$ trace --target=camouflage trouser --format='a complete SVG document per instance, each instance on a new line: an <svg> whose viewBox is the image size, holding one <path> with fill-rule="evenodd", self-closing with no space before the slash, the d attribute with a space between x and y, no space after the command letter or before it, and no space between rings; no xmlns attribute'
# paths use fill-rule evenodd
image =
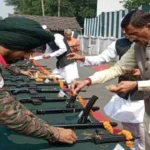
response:
<svg viewBox="0 0 150 150"><path fill-rule="evenodd" d="M1 124L11 129L20 133L34 137L42 138L51 140L52 139L57 139L59 136L59 132L57 128L50 126L45 122L37 117L32 113L28 110L26 108L7 92L5 91L0 91L0 124Z"/></svg>

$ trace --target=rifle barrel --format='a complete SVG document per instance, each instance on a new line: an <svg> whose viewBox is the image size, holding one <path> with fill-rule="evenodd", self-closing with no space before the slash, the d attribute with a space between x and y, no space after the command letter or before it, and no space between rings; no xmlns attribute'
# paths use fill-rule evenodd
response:
<svg viewBox="0 0 150 150"><path fill-rule="evenodd" d="M85 109L83 108L63 108L65 109L61 108L59 109L50 109L36 110L37 115L38 114L43 114L41 115L46 114L60 113L70 113L81 112L81 111ZM92 110L95 111L99 110L99 107L93 107Z"/></svg>
<svg viewBox="0 0 150 150"><path fill-rule="evenodd" d="M75 129L73 128L78 129L93 128L104 128L103 123L90 123L82 124L74 123L76 124L72 123L67 123L65 124L53 124L53 126L58 127L66 128L70 128ZM115 122L110 122L110 123L112 127L116 127L118 124Z"/></svg>

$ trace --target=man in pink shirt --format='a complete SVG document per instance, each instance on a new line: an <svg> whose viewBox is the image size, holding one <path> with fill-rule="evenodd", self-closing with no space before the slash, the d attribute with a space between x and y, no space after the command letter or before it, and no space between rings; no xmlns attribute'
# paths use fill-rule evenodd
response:
<svg viewBox="0 0 150 150"><path fill-rule="evenodd" d="M80 51L80 44L78 40L72 37L72 30L70 29L65 29L64 31L64 35L68 43L68 45L69 45L72 52L79 53Z"/></svg>

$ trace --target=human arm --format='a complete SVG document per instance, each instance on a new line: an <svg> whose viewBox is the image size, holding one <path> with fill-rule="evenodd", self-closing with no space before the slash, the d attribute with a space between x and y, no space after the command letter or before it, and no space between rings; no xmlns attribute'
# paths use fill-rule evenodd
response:
<svg viewBox="0 0 150 150"><path fill-rule="evenodd" d="M150 91L150 80L146 80L142 81L138 81L137 84L138 82L138 90L141 91Z"/></svg>
<svg viewBox="0 0 150 150"><path fill-rule="evenodd" d="M64 37L63 36L59 34L55 34L54 37L55 35L55 43L59 48L60 49L54 52L49 54L50 57L57 57L61 55L67 51L67 48L64 41Z"/></svg>
<svg viewBox="0 0 150 150"><path fill-rule="evenodd" d="M116 58L117 58L117 54L115 46L116 44L116 42L113 42L110 46L106 47L108 48L106 49L100 54L96 56L82 56L78 54L74 53L68 54L67 57L68 59L79 60L81 61L81 65L87 66L98 65L108 62Z"/></svg>
<svg viewBox="0 0 150 150"><path fill-rule="evenodd" d="M18 75L21 74L28 76L32 76L33 75L33 71L31 70L24 70L14 64L10 64L12 65L8 65L6 68L7 70L14 73Z"/></svg>
<svg viewBox="0 0 150 150"><path fill-rule="evenodd" d="M54 140L67 143L72 143L76 140L76 136L74 132L72 130L68 130L60 128L57 128L49 125L44 121L37 117L23 106L23 105L8 93L7 91L0 89L0 124L3 125L8 128L20 133L33 137L42 138L51 142L52 141Z"/></svg>
<svg viewBox="0 0 150 150"><path fill-rule="evenodd" d="M108 69L103 71L99 71L97 72L93 75L89 77L88 78L88 82L87 79L79 82L80 81L73 82L71 86L72 89L75 94L78 90L79 90L87 85L92 84L104 83L105 82L113 79L119 76L124 74L129 70L130 70L136 66L136 61L135 56L134 45L131 46L131 47L123 57L112 67ZM80 86L82 83L82 87Z"/></svg>
<svg viewBox="0 0 150 150"><path fill-rule="evenodd" d="M110 45L100 54L96 56L86 56L83 64L85 66L98 65L109 62L114 59L117 58L118 55L117 54L116 47L115 49L116 42L116 41L114 42Z"/></svg>
<svg viewBox="0 0 150 150"><path fill-rule="evenodd" d="M61 55L66 52L67 52L67 48L65 42L64 41L64 37L63 36L59 34L55 34L54 37L55 35L55 40L54 40L56 45L60 48L56 51L52 52L48 45L47 44L47 49L46 53L40 56L36 56L32 58L35 60L47 59L53 57L57 57Z"/></svg>

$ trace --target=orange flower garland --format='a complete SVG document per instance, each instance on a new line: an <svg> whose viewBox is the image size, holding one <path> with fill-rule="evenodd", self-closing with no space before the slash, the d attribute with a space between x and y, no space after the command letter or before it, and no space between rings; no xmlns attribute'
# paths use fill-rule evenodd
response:
<svg viewBox="0 0 150 150"><path fill-rule="evenodd" d="M126 146L127 146L131 149L133 146L133 142L131 141L133 138L132 134L130 134L132 133L126 130L123 130L119 133L117 134L123 134L126 138L127 141L125 142ZM103 124L104 128L112 134L113 134L113 129L111 125L108 121L107 121L103 122ZM85 102L84 102L82 97L80 96L78 96L78 100L80 104L84 107L86 106ZM93 112L92 110L90 114L93 116ZM101 122L99 119L98 121L101 123Z"/></svg>
<svg viewBox="0 0 150 150"><path fill-rule="evenodd" d="M84 109L86 105L86 101L85 103L81 96L78 96L77 98L79 103L83 106Z"/></svg>
<svg viewBox="0 0 150 150"><path fill-rule="evenodd" d="M35 80L38 82L43 82L43 79L41 78L36 78Z"/></svg>
<svg viewBox="0 0 150 150"><path fill-rule="evenodd" d="M52 76L52 80L56 83L58 82L57 78L54 76Z"/></svg>
<svg viewBox="0 0 150 150"><path fill-rule="evenodd" d="M36 66L42 73L46 75L50 75L50 72L39 64L38 62L34 60L32 56L30 54L30 59L29 57L30 62L32 62L34 66Z"/></svg>
<svg viewBox="0 0 150 150"><path fill-rule="evenodd" d="M103 122L104 128L111 133L113 133L113 129L110 123L107 121L108 122ZM78 96L78 101L84 108L86 106L86 102L84 102L83 98L80 96ZM92 110L90 113L92 116L94 115ZM101 123L101 121L99 119L98 121Z"/></svg>
<svg viewBox="0 0 150 150"><path fill-rule="evenodd" d="M58 80L59 85L62 90L64 87L64 82L62 80Z"/></svg>
<svg viewBox="0 0 150 150"><path fill-rule="evenodd" d="M103 122L103 124L104 128L112 134L113 134L113 129L111 125L108 121L107 121Z"/></svg>
<svg viewBox="0 0 150 150"><path fill-rule="evenodd" d="M124 135L127 141L125 142L127 146L131 149L133 146L133 141L131 141L133 138L132 134L130 134L132 133L126 130L123 130L119 133L117 134L121 134ZM30 61L37 67L38 67L40 71L41 69L41 72L47 75L50 75L50 72L42 67L35 61L33 59L29 59L33 61ZM113 134L113 129L111 125L108 121L107 121L103 122L103 124L104 128L112 134ZM64 84L63 81L59 80L56 80L58 79L54 76L52 76L52 78L55 83L59 83L60 87L63 88L64 88ZM86 105L86 103L81 96L78 96L77 98L79 103L83 106L84 109ZM42 82L44 80L41 78L36 78L35 80L38 82ZM92 110L90 113L92 116L94 115ZM71 96L73 94L70 92L67 93ZM98 121L101 123L102 123L99 119Z"/></svg>
<svg viewBox="0 0 150 150"><path fill-rule="evenodd" d="M126 130L123 130L117 134L122 135L120 134L124 135L127 141L125 142L127 146L131 149L132 149L133 145L133 141L131 141L133 138L132 134L130 134L132 133Z"/></svg>

